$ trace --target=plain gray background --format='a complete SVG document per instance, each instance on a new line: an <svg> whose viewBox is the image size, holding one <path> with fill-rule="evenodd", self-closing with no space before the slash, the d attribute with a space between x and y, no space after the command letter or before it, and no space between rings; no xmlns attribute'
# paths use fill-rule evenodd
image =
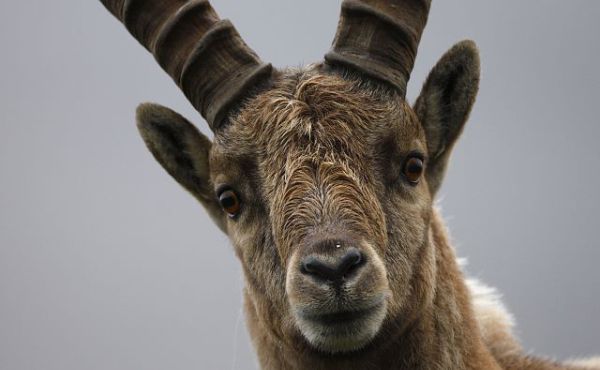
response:
<svg viewBox="0 0 600 370"><path fill-rule="evenodd" d="M155 101L174 108L208 131L203 121L153 59L97 1L0 1L0 298L0 370L251 369L257 368L241 314L242 274L228 242L194 201L154 161L136 132L133 110L140 101ZM446 49L463 38L472 38L480 45L483 67L481 90L473 115L455 153L440 201L460 255L469 258L468 272L499 288L518 321L518 331L526 348L542 354L563 358L600 352L600 277L599 209L600 59L600 2L591 0L531 1L435 0L408 93L413 101L426 74ZM212 0L222 17L232 19L248 43L264 58L278 66L294 66L320 60L333 39L339 12L338 0L270 1Z"/></svg>

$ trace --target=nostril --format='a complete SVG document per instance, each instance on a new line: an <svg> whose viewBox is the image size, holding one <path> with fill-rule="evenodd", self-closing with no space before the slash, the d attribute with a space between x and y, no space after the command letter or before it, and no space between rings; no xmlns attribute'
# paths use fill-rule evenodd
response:
<svg viewBox="0 0 600 370"><path fill-rule="evenodd" d="M340 258L339 258L336 264L330 264L328 259L313 255L306 257L302 262L301 269L302 273L330 281L340 281L351 274L364 264L364 256L355 248L351 248Z"/></svg>
<svg viewBox="0 0 600 370"><path fill-rule="evenodd" d="M363 261L363 256L356 248L352 248L342 257L337 269L338 273L341 277L348 275L355 271L361 265Z"/></svg>
<svg viewBox="0 0 600 370"><path fill-rule="evenodd" d="M331 280L335 279L336 271L330 267L322 261L318 259L319 258L314 256L310 256L305 258L302 264L302 272L311 275L317 276L326 279Z"/></svg>
<svg viewBox="0 0 600 370"><path fill-rule="evenodd" d="M306 258L302 261L302 271L303 273L312 274L316 273L317 269L316 264L317 263L316 258L315 258L311 256Z"/></svg>

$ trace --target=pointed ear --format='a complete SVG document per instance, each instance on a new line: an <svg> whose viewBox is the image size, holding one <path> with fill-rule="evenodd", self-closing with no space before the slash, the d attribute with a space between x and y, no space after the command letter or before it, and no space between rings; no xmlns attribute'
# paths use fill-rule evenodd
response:
<svg viewBox="0 0 600 370"><path fill-rule="evenodd" d="M196 127L179 114L163 106L146 103L140 105L137 110L137 126L141 135L147 146L155 158L174 179L196 198L200 201L220 229L224 231L226 223L225 217L215 197L210 179L209 160L209 153L212 145L209 139L198 131Z"/></svg>
<svg viewBox="0 0 600 370"><path fill-rule="evenodd" d="M460 135L470 113L478 91L480 76L480 63L478 49L473 41L462 41L450 49L441 59L429 74L422 91L415 104L414 109L425 131L429 155L429 160L426 174L431 193L435 194L441 185L452 148Z"/></svg>

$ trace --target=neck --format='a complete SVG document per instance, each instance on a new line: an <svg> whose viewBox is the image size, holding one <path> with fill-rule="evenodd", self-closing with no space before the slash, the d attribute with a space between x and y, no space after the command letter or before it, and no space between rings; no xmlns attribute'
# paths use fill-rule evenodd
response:
<svg viewBox="0 0 600 370"><path fill-rule="evenodd" d="M388 324L389 329L369 347L356 353L341 355L324 355L297 343L301 338L290 341L285 341L275 337L269 329L271 320L267 315L261 315L261 311L251 295L246 294L246 308L248 327L257 350L262 368L266 370L295 369L415 369L500 369L482 341L471 306L470 298L452 248L449 243L441 218L434 212L431 224L430 247L435 257L434 285L429 282L422 285L434 290L433 299L421 306L409 325L401 325L401 318Z"/></svg>

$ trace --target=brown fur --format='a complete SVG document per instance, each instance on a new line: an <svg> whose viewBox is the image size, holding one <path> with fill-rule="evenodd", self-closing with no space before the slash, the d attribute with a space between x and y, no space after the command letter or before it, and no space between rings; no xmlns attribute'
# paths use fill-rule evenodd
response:
<svg viewBox="0 0 600 370"><path fill-rule="evenodd" d="M386 87L342 71L330 71L317 64L305 70L282 72L268 89L247 101L226 127L217 134L212 144L183 118L163 108L145 105L138 112L139 128L151 151L168 172L207 207L212 216L229 236L242 263L246 284L244 295L248 326L262 369L564 369L570 368L524 355L518 343L501 320L476 310L441 220L432 203L443 177L450 151L463 128L477 92L479 65L475 45L465 41L451 50L433 70L413 110L398 94ZM304 276L299 267L303 257L315 252L327 258L337 258L335 249L316 249L315 242L327 239L345 240L361 249L367 260L352 284L347 284L343 293L347 308L382 298L381 319L368 321L375 334L360 345L348 341L330 346L301 321L298 312L304 309L320 312L336 309L334 293ZM215 194L223 185L236 190L242 201L242 212L233 219L220 212ZM422 153L426 164L425 176L418 185L411 185L401 175L404 161L413 153Z"/></svg>
<svg viewBox="0 0 600 370"><path fill-rule="evenodd" d="M431 204L444 172L451 147L462 129L475 96L463 90L476 88L479 64L466 57L472 68L453 58L452 52L464 57L464 47L474 56L471 44L461 44L443 59L426 84L415 112L391 90L351 76L321 71L321 66L282 74L269 90L248 101L227 127L216 136L213 145L195 137L200 134L181 118L164 111L157 116L150 105L142 107L139 114L140 130L157 158L179 182L203 202L230 237L244 269L246 284L244 295L248 327L263 369L565 369L556 364L524 356L517 342L498 320L490 320L487 324L476 319L469 293L440 219ZM294 307L299 304L314 305L324 298L294 269L298 259L310 249L311 241L331 234L341 238L350 235L383 266L369 266L371 278L360 280L361 287L347 294L358 301L371 292L382 292L386 298L386 317L375 337L365 346L349 352L333 353L320 350L306 340L294 314ZM415 151L422 152L427 159L428 172L419 185L413 187L400 179L404 157ZM242 198L243 211L235 220L217 212L218 204L211 193L224 185L236 189ZM445 113L442 98L455 99L456 91L444 91L443 76L458 65L462 74L456 75L464 109ZM205 166L194 164L206 157L195 155L200 147L210 151L210 159ZM193 187L187 183L191 173L210 186ZM178 146L193 159L179 158L171 152ZM187 147L187 143L196 143L199 148ZM437 120L447 125L442 130Z"/></svg>
<svg viewBox="0 0 600 370"><path fill-rule="evenodd" d="M472 41L464 41L451 48L433 68L413 108L404 99L418 44L427 20L431 1L346 0L343 4L337 35L324 63L299 70L278 71L263 62L243 42L229 21L221 21L207 1L151 1L101 0L153 54L215 131L214 143L204 136L187 119L164 107L144 103L138 110L138 128L151 153L173 178L202 203L221 230L228 234L244 269L246 321L263 370L376 369L566 369L570 367L524 355L513 333L505 310L464 278L440 217L432 205L444 177L451 152L469 116L478 91L480 72L478 50ZM598 365L598 359L576 363L588 369Z"/></svg>

